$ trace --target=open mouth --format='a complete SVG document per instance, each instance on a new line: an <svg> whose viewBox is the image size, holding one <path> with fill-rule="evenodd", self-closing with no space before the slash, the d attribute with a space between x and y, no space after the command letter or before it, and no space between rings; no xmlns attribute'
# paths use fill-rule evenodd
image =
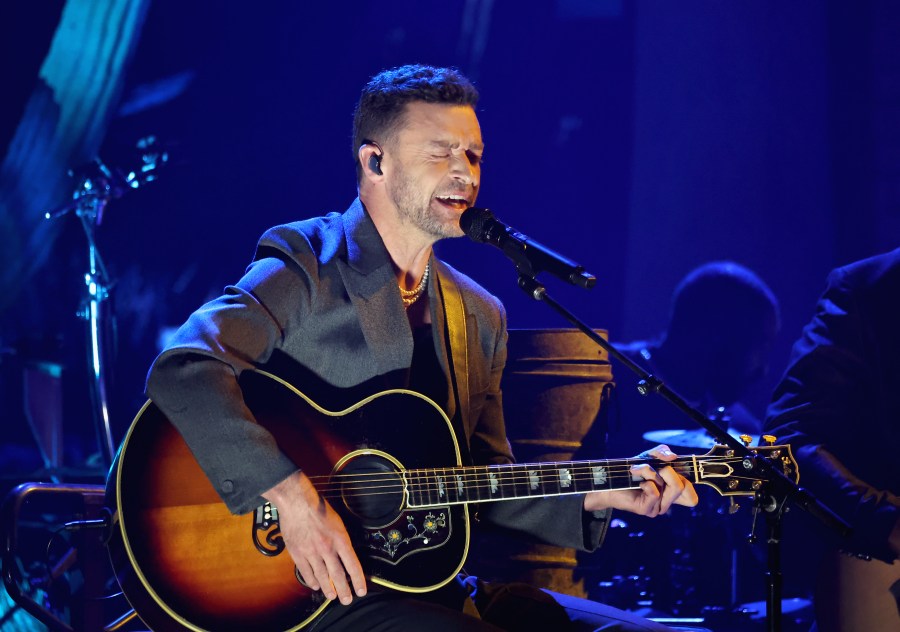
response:
<svg viewBox="0 0 900 632"><path fill-rule="evenodd" d="M469 207L469 199L460 195L448 195L446 196L435 196L435 198L438 202L447 207L455 210L461 212L465 210Z"/></svg>

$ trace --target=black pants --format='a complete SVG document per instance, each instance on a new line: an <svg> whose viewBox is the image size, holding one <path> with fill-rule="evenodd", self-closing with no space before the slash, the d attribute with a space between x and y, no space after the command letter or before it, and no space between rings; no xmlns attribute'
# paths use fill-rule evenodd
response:
<svg viewBox="0 0 900 632"><path fill-rule="evenodd" d="M457 632L462 630L476 632L520 631L581 632L600 630L607 632L662 632L670 629L624 611L591 601L541 590L525 584L488 584L469 577L438 591L420 596L395 592L375 592L346 606L335 602L311 625L310 630L316 632Z"/></svg>

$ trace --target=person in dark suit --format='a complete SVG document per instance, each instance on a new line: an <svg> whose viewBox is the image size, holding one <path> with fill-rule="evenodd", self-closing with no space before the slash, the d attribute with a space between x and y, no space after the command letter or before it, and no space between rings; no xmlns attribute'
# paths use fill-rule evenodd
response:
<svg viewBox="0 0 900 632"><path fill-rule="evenodd" d="M818 549L803 556L807 579L815 585L815 607L819 632L870 630L900 630L900 461L892 456L900 447L900 329L897 325L897 308L900 303L900 249L832 270L812 319L795 344L787 371L774 393L765 424L766 432L776 435L780 443L790 443L798 461L802 484L851 525L853 534L842 542L802 514L804 533L787 533L784 540L788 550L818 538Z"/></svg>
<svg viewBox="0 0 900 632"><path fill-rule="evenodd" d="M297 387L326 401L332 408L391 387L414 388L436 401L453 421L467 460L475 464L505 464L513 459L505 433L499 384L506 357L506 317L502 304L470 279L435 258L431 246L440 239L460 236L459 215L474 204L480 187L483 141L474 108L478 95L472 84L455 70L416 65L383 71L364 88L354 116L353 145L360 195L346 211L273 228L261 238L254 260L241 280L192 315L149 371L147 393L178 429L227 506L234 513L250 512L267 499L278 507L284 542L306 584L339 601L312 624L315 629L407 629L411 624L430 630L497 629L478 618L467 586L477 586L475 604L484 604L485 586L450 582L450 588L424 598L370 590L342 519L319 494L299 464L288 459L244 405L236 378L247 369L290 364L302 378ZM631 473L641 481L639 489L492 503L480 511L480 518L570 547L597 548L614 507L651 516L667 511L673 503L692 506L698 498L691 484L672 469L641 467ZM601 620L612 629L661 629L654 624L609 609ZM651 452L663 461L676 458L664 445ZM533 601L547 600L542 592Z"/></svg>

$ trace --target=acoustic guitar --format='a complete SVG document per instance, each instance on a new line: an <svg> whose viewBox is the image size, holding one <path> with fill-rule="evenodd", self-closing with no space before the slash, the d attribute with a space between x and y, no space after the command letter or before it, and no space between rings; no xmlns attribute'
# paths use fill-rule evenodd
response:
<svg viewBox="0 0 900 632"><path fill-rule="evenodd" d="M244 371L240 383L246 404L259 422L274 435L281 450L300 467L343 518L370 583L412 593L431 591L451 581L461 569L469 549L469 504L640 487L629 468L640 463L663 467L656 459L620 459L479 466L463 466L452 423L433 401L409 390L382 391L340 411L327 410L280 378L262 371ZM175 428L150 400L135 418L113 464L107 488L108 502L115 515L109 550L123 593L145 623L155 630L236 630L279 631L300 630L314 620L330 603L321 592L305 587L284 545L279 528L278 508L266 502L249 515L231 515ZM668 463L696 484L710 485L723 495L752 495L765 481L758 468L721 444L702 456L683 456ZM796 482L799 473L789 446L763 446L752 450Z"/></svg>

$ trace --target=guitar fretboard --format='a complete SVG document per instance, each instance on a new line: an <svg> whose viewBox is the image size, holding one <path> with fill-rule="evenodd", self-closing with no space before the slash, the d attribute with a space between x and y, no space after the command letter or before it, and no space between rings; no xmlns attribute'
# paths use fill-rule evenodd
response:
<svg viewBox="0 0 900 632"><path fill-rule="evenodd" d="M629 459L480 466L415 469L403 471L408 494L408 507L417 508L474 502L496 501L638 488L643 479L634 480L631 467L646 464L657 469L669 464L690 480L694 481L694 457L682 457L671 462L663 462L653 459Z"/></svg>

